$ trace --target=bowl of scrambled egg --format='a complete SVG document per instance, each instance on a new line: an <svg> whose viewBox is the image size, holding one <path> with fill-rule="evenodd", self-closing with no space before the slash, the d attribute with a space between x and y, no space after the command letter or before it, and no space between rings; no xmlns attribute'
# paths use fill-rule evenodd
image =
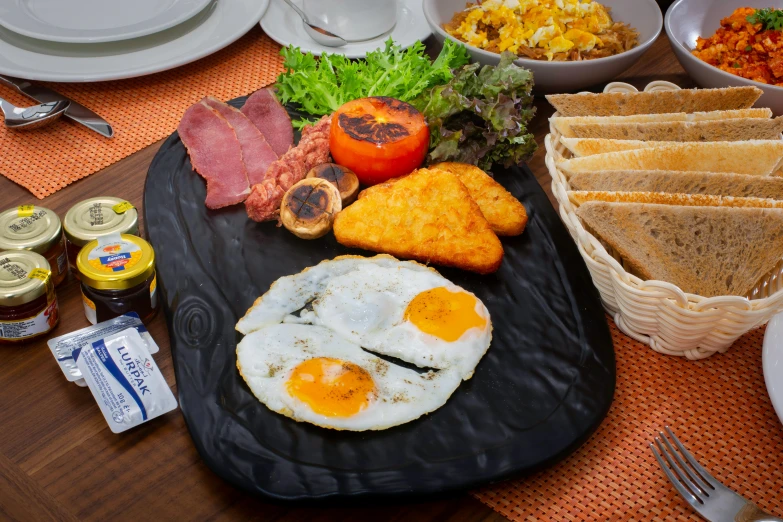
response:
<svg viewBox="0 0 783 522"><path fill-rule="evenodd" d="M666 13L665 27L674 52L684 69L699 86L707 88L717 88L753 85L764 92L755 107L769 107L775 115L783 115L783 0L750 3L746 0L677 0Z"/></svg>
<svg viewBox="0 0 783 522"><path fill-rule="evenodd" d="M474 61L495 66L499 61L501 52L509 51L519 55L518 64L533 71L536 93L573 92L610 82L637 61L661 33L664 19L656 0L572 0L473 0L466 5L466 0L423 0L424 13L436 39L442 43L446 38L465 44Z"/></svg>

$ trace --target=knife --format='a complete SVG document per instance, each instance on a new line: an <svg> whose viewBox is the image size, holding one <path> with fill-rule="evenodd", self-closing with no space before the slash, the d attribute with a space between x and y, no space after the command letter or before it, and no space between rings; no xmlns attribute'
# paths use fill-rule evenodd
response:
<svg viewBox="0 0 783 522"><path fill-rule="evenodd" d="M89 109L78 103L46 87L32 84L29 81L12 77L0 75L0 83L4 84L15 89L19 92L41 103L61 101L70 101L70 105L63 115L77 122L106 137L111 138L114 133L111 125L98 115Z"/></svg>

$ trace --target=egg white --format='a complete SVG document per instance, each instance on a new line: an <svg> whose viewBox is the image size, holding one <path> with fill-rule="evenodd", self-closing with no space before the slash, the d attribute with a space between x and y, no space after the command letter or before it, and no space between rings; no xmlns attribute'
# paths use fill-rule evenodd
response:
<svg viewBox="0 0 783 522"><path fill-rule="evenodd" d="M366 349L426 368L456 369L463 379L469 379L490 345L491 339L491 323L489 312L480 300L476 298L476 313L486 320L486 326L470 328L457 341L449 342L421 331L413 324L403 319L407 304L419 293L438 287L445 287L452 291L465 291L449 281L433 269L414 262L401 262L390 256L380 255L370 258L348 256L323 262L300 273L278 279L266 294L259 298L237 325L237 331L247 334L273 324L285 323L315 324L326 327ZM312 311L304 310L298 316L290 315L312 302Z"/></svg>
<svg viewBox="0 0 783 522"><path fill-rule="evenodd" d="M237 348L237 367L254 395L271 410L297 420L332 429L358 431L384 429L411 421L442 406L463 380L457 370L444 370L422 373L390 363L371 354L327 328L314 325L276 324L260 328L245 336ZM375 385L376 395L366 408L351 417L331 417L314 412L311 407L288 393L286 383L295 367L304 361L316 357L329 357L351 362L361 367L371 375Z"/></svg>
<svg viewBox="0 0 783 522"><path fill-rule="evenodd" d="M301 314L312 323L328 327L355 343L368 350L390 356L424 368L457 368L464 379L470 378L476 366L489 347L491 339L491 324L488 311L480 300L476 298L475 312L486 321L484 328L475 327L468 330L456 341L447 341L422 331L403 317L406 307L420 293L435 288L444 287L453 292L466 292L434 271L413 271L400 267L395 268L383 267L372 264L361 264L353 271L330 279L321 295L313 303L313 312Z"/></svg>

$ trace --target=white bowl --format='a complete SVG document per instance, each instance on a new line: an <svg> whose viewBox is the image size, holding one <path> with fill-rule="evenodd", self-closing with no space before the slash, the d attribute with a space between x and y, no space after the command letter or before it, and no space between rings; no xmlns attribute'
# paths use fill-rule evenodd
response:
<svg viewBox="0 0 783 522"><path fill-rule="evenodd" d="M610 7L613 19L628 24L639 32L639 45L631 50L610 57L574 62L553 61L553 62L520 58L514 62L534 72L535 90L539 94L550 93L575 92L593 86L604 84L612 80L631 66L647 51L661 33L664 18L655 0L601 0L602 4ZM465 9L466 0L423 0L424 13L436 39L441 43L448 38L466 46L473 60L485 65L496 65L499 61L500 55L465 44L446 33L442 26L451 20L456 12Z"/></svg>
<svg viewBox="0 0 783 522"><path fill-rule="evenodd" d="M666 14L665 27L674 52L684 69L699 86L706 88L720 88L732 86L755 86L765 91L755 107L768 107L777 115L783 114L783 88L750 80L728 73L706 63L690 53L695 48L697 37L711 37L720 26L720 20L728 16L737 8L752 5L762 5L750 3L746 0L678 0L671 5ZM783 0L767 0L762 7L783 8Z"/></svg>

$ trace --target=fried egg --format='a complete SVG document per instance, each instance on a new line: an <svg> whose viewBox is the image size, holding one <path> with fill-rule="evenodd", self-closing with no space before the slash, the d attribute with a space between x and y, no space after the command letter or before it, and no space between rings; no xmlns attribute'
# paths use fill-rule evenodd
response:
<svg viewBox="0 0 783 522"><path fill-rule="evenodd" d="M262 327L245 336L237 348L237 367L253 394L270 409L298 421L308 422L326 428L357 431L384 429L411 421L442 406L461 383L461 377L456 370L429 371L422 373L388 362L365 351L361 347L322 325L275 324Z"/></svg>
<svg viewBox="0 0 783 522"><path fill-rule="evenodd" d="M245 335L269 325L284 322L320 325L367 350L396 358L423 368L454 369L464 379L470 378L491 343L491 322L488 310L475 295L453 284L433 269L414 262L401 262L390 256L381 255L372 258L346 257L324 262L295 275L281 278L253 306L237 325L237 330ZM291 314L301 309L299 316Z"/></svg>

